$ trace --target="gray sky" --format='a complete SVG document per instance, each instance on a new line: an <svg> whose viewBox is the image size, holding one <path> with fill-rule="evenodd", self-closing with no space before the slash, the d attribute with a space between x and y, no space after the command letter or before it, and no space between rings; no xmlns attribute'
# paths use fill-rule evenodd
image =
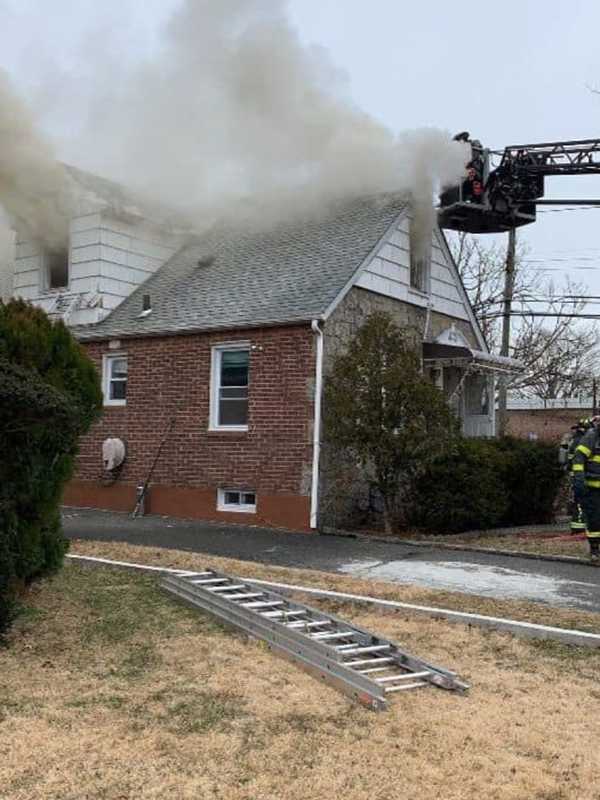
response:
<svg viewBox="0 0 600 800"><path fill-rule="evenodd" d="M600 49L596 43L600 26L600 3L589 0L572 0L568 3L551 0L506 0L501 4L465 1L457 3L426 0L417 4L387 0L290 0L290 15L305 43L325 48L333 62L347 74L349 95L361 107L395 131L429 125L454 131L467 130L493 149L514 143L600 137L600 95L591 94L588 86L600 86ZM105 57L108 64L139 60L160 46L160 30L179 0L81 0L0 0L0 63L35 106L44 129L59 141L59 155L69 161L69 135L77 128L88 88L96 79L97 64ZM531 245L530 258L540 262L559 283L567 270L573 279L587 283L600 296L600 209L539 214L539 221L519 234ZM548 183L547 197L600 197L600 176L554 179Z"/></svg>

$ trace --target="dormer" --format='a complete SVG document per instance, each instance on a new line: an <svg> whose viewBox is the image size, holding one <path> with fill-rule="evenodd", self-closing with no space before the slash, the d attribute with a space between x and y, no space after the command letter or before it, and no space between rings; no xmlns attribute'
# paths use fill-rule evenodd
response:
<svg viewBox="0 0 600 800"><path fill-rule="evenodd" d="M183 228L175 229L165 214L129 199L120 186L72 168L65 168L74 193L78 200L78 208L69 223L67 240L62 247L47 247L31 239L23 228L17 232L13 296L21 297L41 307L52 316L61 318L70 325L96 323L114 309L138 286L143 283L178 250L182 243Z"/></svg>

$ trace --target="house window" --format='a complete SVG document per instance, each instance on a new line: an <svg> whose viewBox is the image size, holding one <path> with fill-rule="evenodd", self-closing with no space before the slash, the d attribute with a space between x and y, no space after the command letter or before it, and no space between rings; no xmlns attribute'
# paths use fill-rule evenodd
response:
<svg viewBox="0 0 600 800"><path fill-rule="evenodd" d="M429 235L425 242L422 232L421 234L417 229L411 219L410 232L410 288L424 293L428 292L431 255L431 240Z"/></svg>
<svg viewBox="0 0 600 800"><path fill-rule="evenodd" d="M128 366L126 354L115 355L105 356L103 364L103 381L104 405L126 405Z"/></svg>
<svg viewBox="0 0 600 800"><path fill-rule="evenodd" d="M67 249L61 249L59 250L47 250L44 254L45 278L45 287L49 290L55 290L67 288L69 283L69 254Z"/></svg>
<svg viewBox="0 0 600 800"><path fill-rule="evenodd" d="M248 425L249 344L233 344L214 347L212 353L211 402L210 428L214 430L232 430L247 431Z"/></svg>
<svg viewBox="0 0 600 800"><path fill-rule="evenodd" d="M256 494L254 491L223 489L218 489L217 506L217 510L251 513L256 513Z"/></svg>
<svg viewBox="0 0 600 800"><path fill-rule="evenodd" d="M488 378L484 375L474 375L466 382L466 411L469 416L486 416L490 414L490 400L489 383Z"/></svg>

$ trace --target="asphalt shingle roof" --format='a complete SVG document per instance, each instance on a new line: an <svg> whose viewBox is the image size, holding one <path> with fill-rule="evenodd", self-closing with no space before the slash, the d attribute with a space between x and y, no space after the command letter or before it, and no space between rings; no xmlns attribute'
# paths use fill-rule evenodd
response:
<svg viewBox="0 0 600 800"><path fill-rule="evenodd" d="M270 230L256 231L217 228L184 247L133 293L102 322L78 328L75 332L79 339L99 339L282 324L319 318L344 287L406 205L406 197L398 194L344 202L317 219L278 226ZM150 294L152 311L148 316L140 317L143 294Z"/></svg>

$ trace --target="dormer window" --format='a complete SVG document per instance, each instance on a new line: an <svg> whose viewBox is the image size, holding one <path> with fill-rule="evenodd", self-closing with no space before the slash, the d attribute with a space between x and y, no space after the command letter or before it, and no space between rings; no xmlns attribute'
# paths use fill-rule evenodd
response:
<svg viewBox="0 0 600 800"><path fill-rule="evenodd" d="M45 251L44 256L45 288L48 290L57 290L67 288L69 283L69 256L68 249L51 250Z"/></svg>

